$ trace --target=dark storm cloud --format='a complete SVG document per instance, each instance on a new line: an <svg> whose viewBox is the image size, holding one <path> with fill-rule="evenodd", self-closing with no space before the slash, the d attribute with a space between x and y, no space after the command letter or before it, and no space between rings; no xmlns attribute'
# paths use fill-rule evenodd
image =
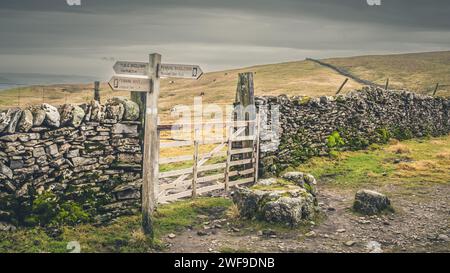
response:
<svg viewBox="0 0 450 273"><path fill-rule="evenodd" d="M11 0L0 2L0 9L32 11L76 12L85 13L116 13L136 12L143 13L151 9L176 9L182 7L200 9L222 9L226 11L238 10L252 13L295 17L302 15L318 16L329 19L354 22L362 21L375 23L400 25L410 27L439 28L450 28L450 22L449 15L450 1L446 0L382 0L382 5L375 8L368 5L366 0L240 0L132 0L125 1L121 0L80 0L83 6L77 7L67 5L66 0Z"/></svg>
<svg viewBox="0 0 450 273"><path fill-rule="evenodd" d="M425 1L415 0L382 0L382 6L372 7L363 0L271 0L225 0L166 0L162 1L148 0L81 0L81 7L68 6L65 0L15 0L0 2L0 71L45 69L51 72L63 69L67 72L82 73L87 70L95 74L114 59L127 58L141 59L148 51L157 50L171 61L200 62L208 69L218 69L253 64L299 59L309 56L318 57L409 51L423 51L447 49L450 42L450 1L444 0Z"/></svg>

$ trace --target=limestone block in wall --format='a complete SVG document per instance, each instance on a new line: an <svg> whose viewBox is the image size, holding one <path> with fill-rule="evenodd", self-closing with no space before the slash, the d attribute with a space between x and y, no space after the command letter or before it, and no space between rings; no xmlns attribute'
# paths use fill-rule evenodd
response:
<svg viewBox="0 0 450 273"><path fill-rule="evenodd" d="M117 100L116 99L112 99L107 101L105 107L106 105L105 114L106 112L105 118L108 119L117 121L121 121L123 118L125 112L125 108L123 104Z"/></svg>
<svg viewBox="0 0 450 273"><path fill-rule="evenodd" d="M0 174L2 174L6 176L7 178L12 179L13 177L13 173L11 169L7 166L1 162L0 163Z"/></svg>
<svg viewBox="0 0 450 273"><path fill-rule="evenodd" d="M138 130L138 126L136 125L132 125L120 123L116 123L112 128L112 133L115 134L137 134Z"/></svg>
<svg viewBox="0 0 450 273"><path fill-rule="evenodd" d="M120 98L114 98L110 101L116 104L122 104L124 108L123 120L128 121L134 121L138 119L140 114L139 108L138 104L128 99Z"/></svg>
<svg viewBox="0 0 450 273"><path fill-rule="evenodd" d="M18 123L18 131L23 132L28 132L33 126L33 116L31 111L27 109L25 110L23 110L21 117Z"/></svg>
<svg viewBox="0 0 450 273"><path fill-rule="evenodd" d="M66 104L61 107L60 112L61 120L61 124L64 126L72 126L76 128L80 126L85 116L85 113L83 109L76 105Z"/></svg>
<svg viewBox="0 0 450 273"><path fill-rule="evenodd" d="M45 121L46 125L50 126L51 127L60 127L60 115L57 108L51 105L45 103L43 104L42 105L42 110L44 110L46 117Z"/></svg>
<svg viewBox="0 0 450 273"><path fill-rule="evenodd" d="M16 128L20 118L22 114L22 110L17 108L11 110L11 118L9 124L7 128L7 133L12 134L13 134L16 132Z"/></svg>
<svg viewBox="0 0 450 273"><path fill-rule="evenodd" d="M9 112L0 112L0 133L2 133L8 126L11 119L10 110L7 111Z"/></svg>
<svg viewBox="0 0 450 273"><path fill-rule="evenodd" d="M33 125L34 127L38 127L42 125L44 122L46 116L46 112L43 110L41 105L37 106L34 106L29 109L31 110L33 117Z"/></svg>
<svg viewBox="0 0 450 273"><path fill-rule="evenodd" d="M48 154L54 157L58 155L59 151L58 149L58 145L56 144L50 144L52 145L48 145L45 149L47 154Z"/></svg>
<svg viewBox="0 0 450 273"><path fill-rule="evenodd" d="M76 158L72 158L72 162L75 167L77 167L81 166L94 164L98 162L98 159L96 158L92 158L78 157L74 157Z"/></svg>
<svg viewBox="0 0 450 273"><path fill-rule="evenodd" d="M117 160L118 162L127 163L140 163L142 160L142 156L141 154L131 153L119 153L117 156Z"/></svg>

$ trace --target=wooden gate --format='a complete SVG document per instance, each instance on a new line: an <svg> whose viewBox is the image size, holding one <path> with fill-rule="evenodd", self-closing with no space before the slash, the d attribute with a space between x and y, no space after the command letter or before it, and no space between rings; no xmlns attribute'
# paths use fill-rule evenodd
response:
<svg viewBox="0 0 450 273"><path fill-rule="evenodd" d="M170 168L166 171L160 170L158 177L158 184L156 194L159 203L165 203L177 200L181 198L190 197L196 198L199 195L222 189L226 193L232 187L257 181L258 172L260 119L258 114L254 120L246 121L222 122L208 122L200 124L202 125L216 125L221 126L227 132L226 137L218 141L201 141L195 132L193 141L179 140L167 142L160 142L159 149L183 147L191 147L193 150L192 154L172 157L164 157L159 159L159 166L168 166L176 164L183 165L189 164L189 167L174 169ZM235 148L235 143L244 142L253 142L250 148ZM167 130L173 130L182 129L169 125L159 126L159 132ZM215 145L211 150L201 153L199 148L206 145L208 147ZM253 132L249 136L248 132Z"/></svg>

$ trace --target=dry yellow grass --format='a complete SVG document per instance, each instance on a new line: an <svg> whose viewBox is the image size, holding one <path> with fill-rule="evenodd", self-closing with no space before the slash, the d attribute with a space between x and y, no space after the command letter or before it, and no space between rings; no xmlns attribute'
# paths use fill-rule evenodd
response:
<svg viewBox="0 0 450 273"><path fill-rule="evenodd" d="M436 83L440 84L438 95L446 96L450 96L450 51L444 51L442 52L412 53L408 54L380 55L349 57L351 58L335 58L324 60L326 62L345 69L359 77L383 85L386 83L386 79L389 78L391 87L397 89L407 89L412 91L431 95L435 89Z"/></svg>
<svg viewBox="0 0 450 273"><path fill-rule="evenodd" d="M407 154L411 153L411 149L406 145L401 143L398 143L387 147L386 150L393 153L398 154Z"/></svg>
<svg viewBox="0 0 450 273"><path fill-rule="evenodd" d="M345 78L332 70L308 61L299 61L286 63L263 65L225 71L206 73L198 81L179 79L162 79L159 106L161 117L161 122L166 123L173 122L178 117L172 117L170 110L177 105L192 105L195 98L204 93L203 104L218 104L221 108L234 103L238 73L247 72L254 72L255 95L278 95L285 94L289 96L302 95L314 97L334 94ZM51 104L78 103L89 102L93 97L93 85L57 85L48 87L40 86L16 89L0 92L0 107L22 106L42 103L44 101ZM101 86L101 96L103 101L114 96L121 97L129 97L129 92L113 92L105 82ZM360 88L361 84L349 80L343 92ZM18 98L19 92L22 98L19 102ZM41 98L44 89L45 99Z"/></svg>
<svg viewBox="0 0 450 273"><path fill-rule="evenodd" d="M143 231L141 230L143 229L136 229L132 231L131 235L133 242L138 243L145 243L147 241L147 237Z"/></svg>
<svg viewBox="0 0 450 273"><path fill-rule="evenodd" d="M226 216L230 219L238 219L240 218L240 214L238 206L236 204L232 204L228 209L226 212Z"/></svg>
<svg viewBox="0 0 450 273"><path fill-rule="evenodd" d="M437 167L437 163L431 160L421 160L419 161L418 161L403 163L398 164L397 170L413 171L428 171Z"/></svg>
<svg viewBox="0 0 450 273"><path fill-rule="evenodd" d="M436 155L436 158L443 160L450 160L450 150L446 150L446 151L441 152Z"/></svg>
<svg viewBox="0 0 450 273"><path fill-rule="evenodd" d="M194 98L204 93L203 104L217 104L223 108L234 101L236 89L238 73L247 72L254 72L255 88L256 95L278 95L285 94L289 96L300 95L314 97L334 94L345 78L333 70L309 61L295 61L276 64L261 65L238 69L207 73L198 80L170 79L162 79L161 84L161 93L159 105L162 123L170 123L178 118L171 116L171 109L177 105L192 105ZM450 95L450 52L434 52L428 53L375 56L366 56L329 59L325 61L348 70L361 78L370 80L383 85L387 77L390 77L391 86L397 88L405 88L423 93L431 93L437 81L441 84L440 95ZM38 86L14 89L0 92L0 108L38 104L44 101L51 104L78 103L89 102L93 97L93 84ZM103 101L114 96L121 97L130 97L129 92L113 92L105 82L101 86L101 96ZM343 93L355 89L362 88L360 84L350 80L344 88ZM18 98L19 92L22 98Z"/></svg>
<svg viewBox="0 0 450 273"><path fill-rule="evenodd" d="M393 139L389 139L388 144L391 145L395 145L399 143L400 143L400 141L396 139L392 138Z"/></svg>

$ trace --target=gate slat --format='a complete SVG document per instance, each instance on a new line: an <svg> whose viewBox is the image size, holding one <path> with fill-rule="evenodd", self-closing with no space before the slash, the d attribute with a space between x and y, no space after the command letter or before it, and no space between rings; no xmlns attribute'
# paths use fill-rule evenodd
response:
<svg viewBox="0 0 450 273"><path fill-rule="evenodd" d="M252 159L245 159L243 160L235 161L231 161L230 164L230 166L235 166L247 164L252 163Z"/></svg>
<svg viewBox="0 0 450 273"><path fill-rule="evenodd" d="M245 153L249 153L253 151L253 148L246 148L242 149L238 149L234 150L231 151L231 155L241 154Z"/></svg>
<svg viewBox="0 0 450 273"><path fill-rule="evenodd" d="M182 192L179 193L166 196L160 198L160 202L165 202L174 201L178 199L191 196L192 192L193 191L190 190ZM208 186L207 187L199 188L197 191L198 194L200 194L216 190L224 188L223 187L223 185L219 184L216 185Z"/></svg>
<svg viewBox="0 0 450 273"><path fill-rule="evenodd" d="M248 178L246 178L239 180L230 182L230 186L237 186L243 184L249 183L254 181L254 178L252 177Z"/></svg>
<svg viewBox="0 0 450 273"><path fill-rule="evenodd" d="M182 155L184 156L170 157L164 158L160 158L160 164L164 164L180 162L185 161L192 161L193 159L192 155ZM220 151L222 152L218 152L212 155L209 153L199 155L199 157L203 157L204 158L208 157L208 159L216 157L225 156L226 156L226 151Z"/></svg>
<svg viewBox="0 0 450 273"><path fill-rule="evenodd" d="M175 141L171 142L164 142L160 143L160 148L169 148L178 147L189 146L193 145L193 142L191 141Z"/></svg>
<svg viewBox="0 0 450 273"><path fill-rule="evenodd" d="M176 188L179 187L184 187L190 185L192 182L192 180L182 180L184 181L168 183L160 185L160 189L163 191ZM216 180L225 178L225 173L213 175L202 177L197 178L197 183L199 184L209 182ZM254 173L255 168L249 168L251 169L233 171L229 173L229 177L232 177L240 175L246 175Z"/></svg>
<svg viewBox="0 0 450 273"><path fill-rule="evenodd" d="M183 169L171 171L165 172L161 172L159 176L159 178L166 178L170 177L175 176L186 174L191 174L193 172L193 168L191 167L189 168Z"/></svg>
<svg viewBox="0 0 450 273"><path fill-rule="evenodd" d="M255 136L253 135L249 136L243 136L237 137L231 140L234 142L247 141L254 140Z"/></svg>

